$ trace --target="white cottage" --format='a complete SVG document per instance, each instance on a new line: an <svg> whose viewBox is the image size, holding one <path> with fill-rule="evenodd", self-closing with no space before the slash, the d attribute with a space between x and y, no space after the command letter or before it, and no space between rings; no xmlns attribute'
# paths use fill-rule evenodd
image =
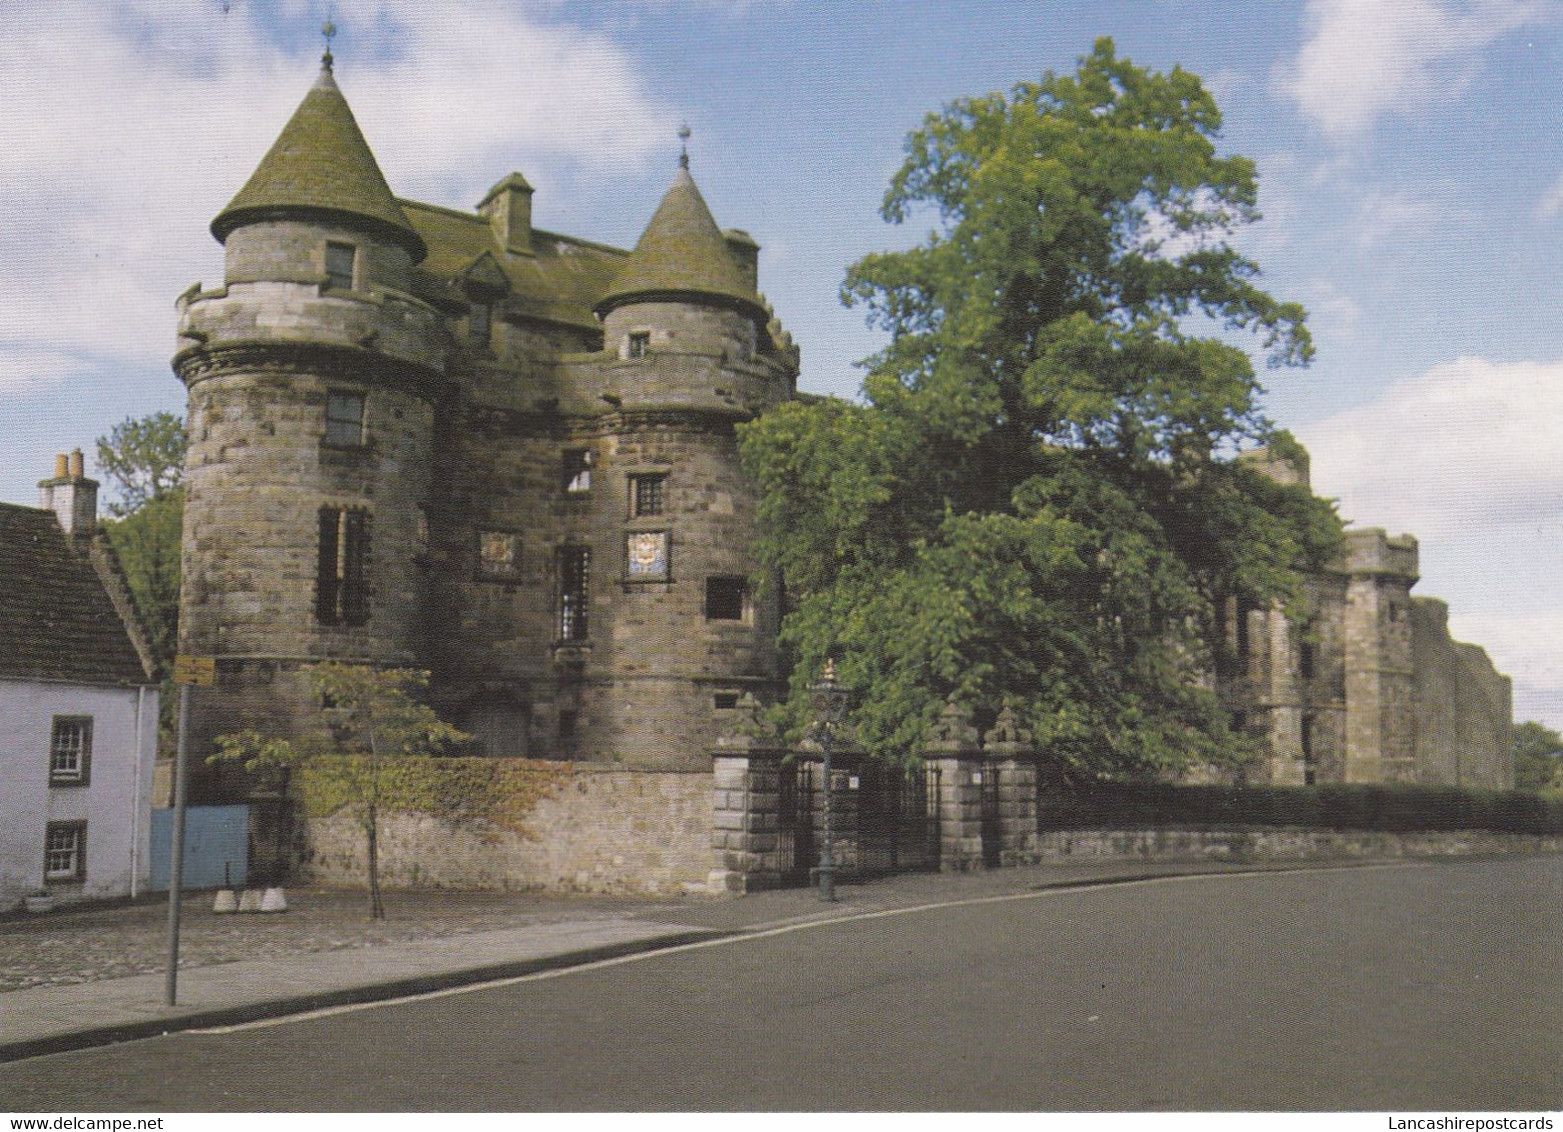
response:
<svg viewBox="0 0 1563 1132"><path fill-rule="evenodd" d="M16 907L25 896L46 888L58 903L136 895L146 889L153 762L156 754L158 699L149 652L113 557L96 523L97 482L85 477L80 450L58 458L55 477L40 484L42 501L39 509L0 503L0 912Z"/></svg>

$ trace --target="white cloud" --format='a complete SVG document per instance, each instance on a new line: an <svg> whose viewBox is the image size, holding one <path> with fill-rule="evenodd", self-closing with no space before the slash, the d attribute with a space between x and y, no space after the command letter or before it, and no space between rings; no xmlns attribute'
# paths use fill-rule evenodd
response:
<svg viewBox="0 0 1563 1132"><path fill-rule="evenodd" d="M1371 248L1386 236L1405 231L1428 231L1437 222L1452 220L1450 210L1438 202L1428 198L1398 191L1372 190L1366 193L1359 204L1355 221L1357 241L1363 249Z"/></svg>
<svg viewBox="0 0 1563 1132"><path fill-rule="evenodd" d="M34 358L40 373L60 375L59 359L73 356L126 366L163 368L173 348L173 298L197 278L213 282L220 273L220 250L204 233L209 220L239 190L311 83L319 41L305 36L279 47L277 28L258 21L254 5L130 0L114 5L68 0L47 5L0 5L0 208L0 338L20 361L0 359L0 388L15 388ZM671 153L676 116L649 96L627 53L603 36L503 8L428 0L415 7L381 0L337 0L337 75L395 192L470 208L492 181L524 166L540 195L578 170L634 169L654 153ZM353 28L373 28L375 45L396 44L392 55L354 54ZM312 6L289 0L268 17L306 19Z"/></svg>
<svg viewBox="0 0 1563 1132"><path fill-rule="evenodd" d="M1542 0L1475 0L1462 4L1441 3L1436 0L1310 0L1308 12L1309 37L1295 58L1277 68L1273 79L1278 90L1295 100L1304 116L1327 134L1341 140L1365 133L1381 114L1407 111L1459 93L1480 70L1484 48L1507 33L1552 18L1554 9Z"/></svg>
<svg viewBox="0 0 1563 1132"><path fill-rule="evenodd" d="M1314 489L1342 501L1342 513L1362 524L1412 532L1426 539L1450 536L1498 541L1503 529L1530 528L1555 521L1563 510L1563 363L1496 363L1468 356L1391 385L1376 400L1295 430L1312 453Z"/></svg>
<svg viewBox="0 0 1563 1132"><path fill-rule="evenodd" d="M1536 219L1545 219L1563 213L1563 173L1559 176L1537 202L1535 213Z"/></svg>
<svg viewBox="0 0 1563 1132"><path fill-rule="evenodd" d="M17 348L0 345L0 394L15 396L40 391L56 385L83 367L84 359L60 352L28 348Z"/></svg>

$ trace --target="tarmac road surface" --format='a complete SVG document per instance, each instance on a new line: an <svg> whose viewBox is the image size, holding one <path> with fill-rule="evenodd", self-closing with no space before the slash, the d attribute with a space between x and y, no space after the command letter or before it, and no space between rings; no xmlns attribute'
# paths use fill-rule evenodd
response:
<svg viewBox="0 0 1563 1132"><path fill-rule="evenodd" d="M1015 894L793 927L456 992L204 1033L196 1032L0 1065L0 1109L15 1112L327 1111L988 1110L1557 1110L1563 1094L1563 857L1420 863L1347 870L1171 878L1102 887Z"/></svg>

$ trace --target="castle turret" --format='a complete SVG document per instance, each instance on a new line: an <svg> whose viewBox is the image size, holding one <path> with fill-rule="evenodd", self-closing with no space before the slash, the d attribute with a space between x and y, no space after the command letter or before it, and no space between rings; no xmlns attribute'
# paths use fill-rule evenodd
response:
<svg viewBox="0 0 1563 1132"><path fill-rule="evenodd" d="M180 651L218 658L219 685L192 722L196 744L237 726L271 726L309 714L297 668L319 658L406 664L416 658L422 629L417 562L423 536L420 509L430 494L434 407L443 387L446 339L438 312L409 293L411 267L425 256L425 246L392 194L334 78L328 54L317 80L245 186L211 223L212 234L225 245L225 285L213 290L190 289L179 301L181 347L172 364L189 391Z"/></svg>

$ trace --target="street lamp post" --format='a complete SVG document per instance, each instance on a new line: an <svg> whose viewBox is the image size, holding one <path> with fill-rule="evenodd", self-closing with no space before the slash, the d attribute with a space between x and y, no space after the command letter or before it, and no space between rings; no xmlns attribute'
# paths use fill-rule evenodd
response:
<svg viewBox="0 0 1563 1132"><path fill-rule="evenodd" d="M821 679L809 689L817 723L817 731L822 751L822 769L824 796L824 817L823 842L818 869L819 879L819 896L822 901L836 901L834 885L835 863L833 841L834 834L832 776L832 751L835 729L844 722L849 695L836 684L833 659L827 658Z"/></svg>

